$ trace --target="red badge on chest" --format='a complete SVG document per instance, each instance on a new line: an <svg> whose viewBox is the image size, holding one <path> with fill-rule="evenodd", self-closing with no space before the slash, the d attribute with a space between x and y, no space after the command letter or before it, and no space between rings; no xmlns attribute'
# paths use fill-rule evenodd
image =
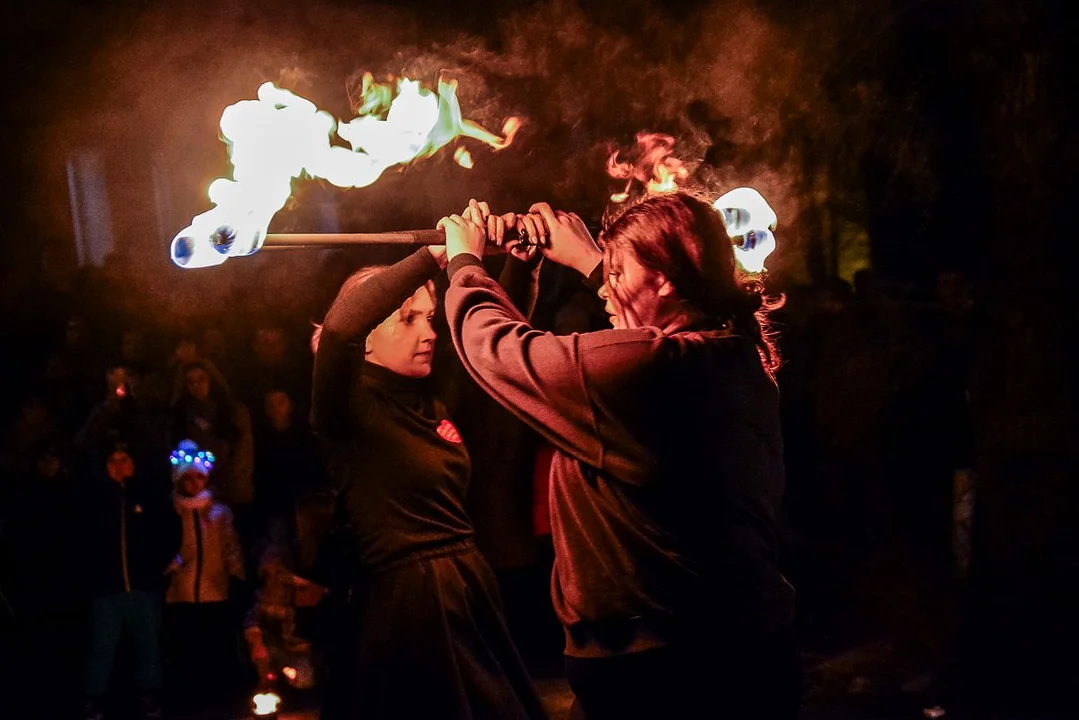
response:
<svg viewBox="0 0 1079 720"><path fill-rule="evenodd" d="M455 426L447 419L444 419L438 426L436 429L437 434L444 439L450 442L457 443L463 442Z"/></svg>

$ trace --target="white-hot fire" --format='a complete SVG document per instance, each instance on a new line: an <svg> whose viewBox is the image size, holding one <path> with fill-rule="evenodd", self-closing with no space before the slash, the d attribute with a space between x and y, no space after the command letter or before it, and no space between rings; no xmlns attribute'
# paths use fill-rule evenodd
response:
<svg viewBox="0 0 1079 720"><path fill-rule="evenodd" d="M387 170L431 155L460 136L474 138L497 150L508 147L521 123L514 117L507 120L501 137L464 118L456 96L456 82L440 80L436 92L425 88L418 82L403 77L394 87L375 83L369 74L364 78L363 99L355 118L342 123L304 98L268 82L258 88L257 99L240 101L224 109L219 126L233 167L232 178L218 178L209 185L208 196L214 207L196 217L172 240L172 260L185 268L216 266L231 256L248 255L260 249L271 220L292 195L292 182L302 177L321 178L340 188L362 187L374 183ZM350 146L333 143L335 135Z"/></svg>
<svg viewBox="0 0 1079 720"><path fill-rule="evenodd" d="M726 193L713 202L713 207L723 214L729 236L735 241L734 250L736 259L744 271L751 273L762 273L766 271L765 260L777 246L773 232L777 224L777 215L758 191L748 187L738 187Z"/></svg>
<svg viewBox="0 0 1079 720"><path fill-rule="evenodd" d="M673 155L675 142L675 137L658 133L641 132L636 135L636 143L625 159L617 151L608 158L607 171L612 178L626 181L625 190L610 195L610 202L617 204L624 203L632 197L638 186L642 197L678 192L680 183L688 177L689 171L685 164ZM713 207L723 215L728 233L733 242L736 261L745 272L758 274L766 271L764 262L776 247L774 232L777 222L777 215L757 190L749 187L738 187L715 199Z"/></svg>
<svg viewBox="0 0 1079 720"><path fill-rule="evenodd" d="M636 143L629 159L622 159L621 153L615 152L608 158L607 171L612 178L627 180L626 190L609 196L611 201L617 203L625 202L631 195L630 191L635 180L643 185L647 194L658 194L674 192L678 189L678 183L688 177L688 170L681 160L673 156L675 141L673 136L657 133L640 132L636 137Z"/></svg>
<svg viewBox="0 0 1079 720"><path fill-rule="evenodd" d="M461 166L467 169L470 169L474 167L474 161L469 151L462 147L458 147L454 154L455 161Z"/></svg>

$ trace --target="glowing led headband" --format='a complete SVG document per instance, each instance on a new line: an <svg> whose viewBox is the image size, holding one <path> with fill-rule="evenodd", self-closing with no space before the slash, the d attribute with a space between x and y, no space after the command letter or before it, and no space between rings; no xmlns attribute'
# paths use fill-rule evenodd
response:
<svg viewBox="0 0 1079 720"><path fill-rule="evenodd" d="M170 454L170 462L174 469L174 472L178 475L193 467L204 474L208 475L212 469L216 458L212 452L199 450L197 445L189 440L185 440Z"/></svg>

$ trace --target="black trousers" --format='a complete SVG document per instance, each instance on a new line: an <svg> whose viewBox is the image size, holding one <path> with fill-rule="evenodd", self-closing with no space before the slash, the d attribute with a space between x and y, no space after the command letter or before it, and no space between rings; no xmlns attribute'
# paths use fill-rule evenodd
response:
<svg viewBox="0 0 1079 720"><path fill-rule="evenodd" d="M565 657L566 677L576 697L570 716L573 720L653 720L657 718L728 718L740 720L792 720L797 717L801 703L801 671L794 630L784 630L764 637L716 639L706 643L694 641L636 653L603 658Z"/></svg>

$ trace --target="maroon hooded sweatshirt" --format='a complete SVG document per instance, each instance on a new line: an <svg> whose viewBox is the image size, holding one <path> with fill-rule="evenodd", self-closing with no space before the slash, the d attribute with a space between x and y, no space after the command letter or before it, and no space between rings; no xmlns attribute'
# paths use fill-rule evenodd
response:
<svg viewBox="0 0 1079 720"><path fill-rule="evenodd" d="M551 519L556 558L552 581L553 604L566 632L568 656L605 657L690 641L719 642L736 637L742 642L787 627L793 620L793 590L778 570L777 517L785 483L778 392L750 339L717 331L689 330L668 335L653 327L558 336L532 329L475 257L463 254L450 262L446 312L455 347L473 378L493 397L531 426L556 448L551 470ZM601 268L589 279L594 286L602 279Z"/></svg>

